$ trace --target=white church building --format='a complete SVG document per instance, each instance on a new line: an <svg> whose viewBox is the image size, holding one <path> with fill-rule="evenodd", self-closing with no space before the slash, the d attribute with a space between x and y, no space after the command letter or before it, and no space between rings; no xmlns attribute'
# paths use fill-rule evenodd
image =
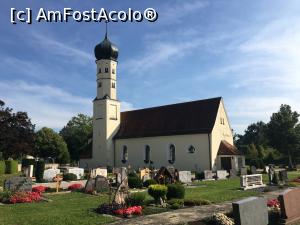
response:
<svg viewBox="0 0 300 225"><path fill-rule="evenodd" d="M220 97L189 102L161 106L124 112L120 112L120 103L117 97L117 69L118 49L114 44L110 42L106 34L104 40L94 48L97 70L96 74L97 80L97 95L93 102L93 142L91 151L84 152L81 156L80 163L80 167L87 168L95 168L101 166L110 166L114 167L129 166L136 168L149 167L173 166L179 170L201 171L205 170L230 169L239 169L245 165L245 157L233 146L233 134L225 108L223 99Z"/></svg>

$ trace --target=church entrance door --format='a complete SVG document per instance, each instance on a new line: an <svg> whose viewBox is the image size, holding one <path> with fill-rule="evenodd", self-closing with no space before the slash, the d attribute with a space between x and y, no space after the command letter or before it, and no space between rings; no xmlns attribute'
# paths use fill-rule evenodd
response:
<svg viewBox="0 0 300 225"><path fill-rule="evenodd" d="M221 157L221 168L225 170L230 171L232 169L231 162L231 157Z"/></svg>

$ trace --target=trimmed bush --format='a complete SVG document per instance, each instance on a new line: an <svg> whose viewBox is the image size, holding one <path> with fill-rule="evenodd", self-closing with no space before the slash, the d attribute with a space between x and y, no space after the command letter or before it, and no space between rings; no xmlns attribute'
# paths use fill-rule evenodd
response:
<svg viewBox="0 0 300 225"><path fill-rule="evenodd" d="M195 177L197 180L201 180L205 179L204 172L197 172L195 173Z"/></svg>
<svg viewBox="0 0 300 225"><path fill-rule="evenodd" d="M128 186L131 188L141 188L143 187L143 183L141 179L137 177L128 177Z"/></svg>
<svg viewBox="0 0 300 225"><path fill-rule="evenodd" d="M18 172L18 162L14 160L6 160L5 163L5 173L8 174L14 174Z"/></svg>
<svg viewBox="0 0 300 225"><path fill-rule="evenodd" d="M149 179L149 180L144 181L143 186L147 188L151 185L156 184L158 183L153 179Z"/></svg>
<svg viewBox="0 0 300 225"><path fill-rule="evenodd" d="M187 206L198 206L205 205L209 205L212 203L208 200L203 199L197 200L191 200L187 199L189 200L184 200L184 205Z"/></svg>
<svg viewBox="0 0 300 225"><path fill-rule="evenodd" d="M165 199L166 193L167 195L167 190L168 190L167 186L158 184L154 184L156 185L150 185L148 189L148 194L154 198L156 202L157 201L158 202L160 198Z"/></svg>
<svg viewBox="0 0 300 225"><path fill-rule="evenodd" d="M63 175L63 180L66 181L73 181L77 180L77 176L75 174L71 173L67 173Z"/></svg>
<svg viewBox="0 0 300 225"><path fill-rule="evenodd" d="M167 190L168 188L167 195L167 199L171 199L174 198L179 199L183 199L185 195L185 190L183 185L177 184L171 184L167 185Z"/></svg>
<svg viewBox="0 0 300 225"><path fill-rule="evenodd" d="M37 161L36 164L36 168L35 173L36 181L40 183L43 182L43 176L45 168L45 162L43 161Z"/></svg>
<svg viewBox="0 0 300 225"><path fill-rule="evenodd" d="M137 173L133 172L130 172L128 175L128 177L138 177Z"/></svg>
<svg viewBox="0 0 300 225"><path fill-rule="evenodd" d="M22 160L22 164L21 162L22 166L23 167L29 167L31 165L35 165L35 159L29 159L25 158L23 159Z"/></svg>
<svg viewBox="0 0 300 225"><path fill-rule="evenodd" d="M136 192L138 193L133 193L128 196L126 200L127 205L132 206L139 206L144 205L144 202L146 197L146 193L144 192Z"/></svg>
<svg viewBox="0 0 300 225"><path fill-rule="evenodd" d="M0 175L4 174L5 172L5 161L0 161ZM1 183L1 185L2 185L2 184Z"/></svg>

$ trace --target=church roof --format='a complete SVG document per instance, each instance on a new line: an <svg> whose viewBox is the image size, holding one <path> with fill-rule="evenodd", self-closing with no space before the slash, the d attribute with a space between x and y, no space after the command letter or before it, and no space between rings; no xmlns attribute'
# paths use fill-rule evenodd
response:
<svg viewBox="0 0 300 225"><path fill-rule="evenodd" d="M145 137L157 136L178 135L189 134L210 133L214 126L221 99L221 97L215 98L188 102L175 104L143 109L124 112L121 113L121 122L119 131L114 138L117 139L121 139Z"/></svg>
<svg viewBox="0 0 300 225"><path fill-rule="evenodd" d="M242 153L238 151L238 149L237 148L226 141L224 140L222 140L219 147L218 154L219 155L242 155Z"/></svg>

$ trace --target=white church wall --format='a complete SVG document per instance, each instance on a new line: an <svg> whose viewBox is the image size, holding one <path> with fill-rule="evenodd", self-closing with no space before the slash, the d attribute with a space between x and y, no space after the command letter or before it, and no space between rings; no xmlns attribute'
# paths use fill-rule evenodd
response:
<svg viewBox="0 0 300 225"><path fill-rule="evenodd" d="M215 123L212 133L211 138L211 143L212 159L211 157L212 162L212 166L214 170L219 168L220 166L217 159L217 155L220 143L222 140L226 140L229 143L233 145L233 136L230 124L224 105L223 100L222 100L219 107L216 120Z"/></svg>
<svg viewBox="0 0 300 225"><path fill-rule="evenodd" d="M172 165L176 168L180 170L201 171L209 169L209 143L207 134L193 134L191 135L161 136L157 137L132 138L130 139L117 139L115 142L116 145L115 150L116 153L115 158L115 162L116 166L125 166L130 165L135 168L149 166L149 163L144 163L145 151L145 146L149 144L151 153L150 159L153 161L153 167L159 168L162 166L170 166ZM176 148L176 159L173 165L168 162L168 153L170 144L174 144ZM128 160L125 164L121 162L122 158L122 150L124 145L128 146L127 147L128 155ZM191 145L195 147L195 152L190 154L188 150Z"/></svg>

